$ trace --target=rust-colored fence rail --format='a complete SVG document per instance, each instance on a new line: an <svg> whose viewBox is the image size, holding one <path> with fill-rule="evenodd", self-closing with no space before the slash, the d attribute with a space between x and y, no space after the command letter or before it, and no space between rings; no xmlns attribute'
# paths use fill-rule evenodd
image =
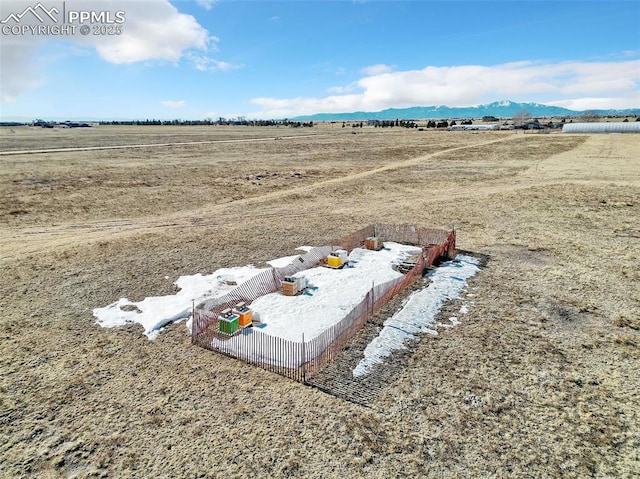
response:
<svg viewBox="0 0 640 479"><path fill-rule="evenodd" d="M270 268L258 274L223 296L203 302L194 309L192 324L192 343L250 363L301 382L314 375L335 358L348 342L377 311L411 283L440 257L452 257L455 249L455 232L407 225L374 224L366 227L348 236L332 242L333 246L316 247L297 257L287 266L280 268ZM339 321L319 335L306 341L303 336L299 342L270 335L256 328L243 329L239 334L228 337L219 332L218 316L221 311L243 301L248 304L261 296L280 290L283 278L315 266L325 260L328 254L338 246L350 251L363 245L366 237L377 236L380 242L390 241L422 246L423 254L418 256L416 264L405 275L382 284L374 285L360 302Z"/></svg>
<svg viewBox="0 0 640 479"><path fill-rule="evenodd" d="M336 240L332 243L340 245L344 249L350 252L354 249L363 246L365 241L367 237L375 236L375 225L369 225L369 226L343 237L338 240Z"/></svg>
<svg viewBox="0 0 640 479"><path fill-rule="evenodd" d="M330 246L314 247L307 252L298 256L287 266L280 268L267 268L222 296L205 301L196 307L196 311L205 311L212 314L200 315L196 321L195 314L192 325L192 342L198 344L202 343L200 336L207 333L211 334L216 332L218 328L218 314L224 309L233 307L239 302L244 302L248 305L257 298L280 290L284 277L310 268L321 262L336 247ZM205 343L208 338L203 338Z"/></svg>

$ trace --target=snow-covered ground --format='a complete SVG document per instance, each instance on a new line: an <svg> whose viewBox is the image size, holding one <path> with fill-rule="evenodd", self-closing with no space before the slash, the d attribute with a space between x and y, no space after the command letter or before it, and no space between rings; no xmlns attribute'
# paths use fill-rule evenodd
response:
<svg viewBox="0 0 640 479"><path fill-rule="evenodd" d="M394 264L409 256L420 253L422 249L397 243L387 242L383 250L374 251L358 248L353 250L349 256L349 266L339 270L322 267L318 267L295 274L294 276L304 276L308 280L310 287L305 293L297 296L285 296L278 292L263 296L252 302L251 308L266 326L261 330L270 335L301 342L303 333L305 341L314 338L346 316L365 296L372 287L403 275L392 268Z"/></svg>
<svg viewBox="0 0 640 479"><path fill-rule="evenodd" d="M391 266L406 256L420 252L420 248L394 243L385 243L385 249L378 251L354 249L349 257L350 267L338 270L321 267L295 274L307 277L311 287L306 294L291 297L276 293L269 294L254 301L251 306L255 314L266 326L261 330L271 335L301 342L303 332L307 341L342 319L364 296L371 287L402 275ZM175 283L181 290L173 295L150 297L136 303L123 298L105 307L93 309L93 313L102 327L113 327L131 323L140 323L149 339L154 339L164 326L190 317L193 304L198 304L205 300L220 297L264 270L249 266L220 269L209 275L182 276ZM294 255L275 259L267 263L274 267L284 267L298 256ZM300 247L301 251L308 251L311 247Z"/></svg>
<svg viewBox="0 0 640 479"><path fill-rule="evenodd" d="M159 331L167 324L189 318L191 315L193 304L198 304L206 300L224 295L243 282L265 270L249 265L244 267L222 268L207 276L199 274L188 276L182 276L174 283L181 290L173 295L148 297L138 302L131 302L127 298L123 298L105 307L93 309L93 314L97 319L97 323L104 327L122 326L128 323L137 323L143 326L145 335L150 339L155 339Z"/></svg>
<svg viewBox="0 0 640 479"><path fill-rule="evenodd" d="M279 292L268 294L255 300L251 305L255 317L263 323L261 331L269 335L298 342L311 340L344 318L354 307L360 303L371 288L403 276L394 269L394 265L409 256L419 253L420 248L387 241L381 251L354 249L349 256L349 265L341 270L319 267L296 273L307 278L309 286L305 293L297 296L285 296ZM406 301L402 309L386 321L380 334L365 348L365 357L353 371L354 376L366 375L374 365L381 362L395 350L405 348L406 343L420 333L435 334L435 317L446 300L457 298L466 287L466 281L479 270L479 261L471 256L458 255L455 260L444 263L430 273L431 282L428 287L411 295ZM223 268L209 275L182 276L175 283L180 290L174 295L150 297L136 303L123 298L107 306L93 310L97 323L104 327L112 327L132 323L140 323L149 339L154 339L164 326L170 323L190 318L192 306L206 300L222 296L264 270L250 265L242 267ZM271 267L284 267L298 256L290 256L269 261ZM228 344L241 341L243 336L251 336L252 330L247 332ZM463 304L459 314L468 313L468 304ZM457 324L459 318L452 316L448 326ZM299 365L291 363L290 368Z"/></svg>
<svg viewBox="0 0 640 479"><path fill-rule="evenodd" d="M437 334L434 328L436 316L443 304L448 300L457 298L467 286L467 279L479 272L479 259L466 255L458 255L454 260L443 263L436 269L429 273L432 282L425 288L410 295L400 311L384 322L384 326L380 333L366 348L364 353L365 357L361 360L353 371L355 377L367 374L375 364L380 363L395 350L406 348L405 344L421 333ZM468 306L464 303L460 310L460 314L467 314ZM459 322L456 317L450 317L452 324Z"/></svg>

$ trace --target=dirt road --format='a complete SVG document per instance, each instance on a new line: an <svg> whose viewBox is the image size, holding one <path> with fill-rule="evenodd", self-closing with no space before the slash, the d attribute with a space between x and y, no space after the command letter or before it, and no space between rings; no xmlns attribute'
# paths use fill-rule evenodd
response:
<svg viewBox="0 0 640 479"><path fill-rule="evenodd" d="M106 221L61 224L49 227L36 227L13 230L0 229L0 259L8 259L61 247L144 233L167 228L183 228L194 224L210 226L220 225L237 219L242 208L252 207L266 203L270 204L292 195L306 195L314 190L320 191L332 185L354 183L386 172L407 169L440 157L500 142L526 140L525 135L511 135L475 144L446 149L439 152L402 161L394 161L381 166L299 187L294 186L265 194L202 208L159 216L134 219L114 219ZM495 184L487 183L477 186L470 190L454 186L435 191L429 198L434 202L472 199L477 200L488 195L504 193L548 185L565 183L595 185L613 182L617 185L636 185L639 179L634 173L636 169L629 159L629 146L610 135L591 136L579 151L566 152L531 165L515 177L512 182ZM159 147L171 145L155 144L151 145L132 145L95 148L135 148L149 146ZM216 140L228 143L263 141L266 139ZM42 150L47 152L70 151L85 151L91 148ZM262 212L261 217L279 217L282 212ZM192 142L170 144L175 145L192 145ZM602 156L609 159L607 164L603 166ZM589 168L590 174L582 174L585 168ZM199 144L213 142L195 142Z"/></svg>

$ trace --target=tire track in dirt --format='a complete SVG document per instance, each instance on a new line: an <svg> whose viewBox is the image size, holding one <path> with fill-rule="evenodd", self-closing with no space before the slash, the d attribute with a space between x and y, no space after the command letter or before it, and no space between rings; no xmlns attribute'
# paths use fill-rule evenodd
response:
<svg viewBox="0 0 640 479"><path fill-rule="evenodd" d="M35 227L0 231L0 260L14 259L22 255L63 247L151 232L169 228L183 228L191 226L218 226L240 219L245 212L237 211L244 207L256 206L294 195L300 195L338 184L354 182L389 171L412 167L439 156L458 151L508 141L516 141L524 137L515 135L448 149L344 176L325 180L309 185L275 191L258 196L245 198L188 211L180 211L161 216L136 219L111 219L82 224L69 224L50 227ZM530 173L533 165L511 183L477 185L472 189L462 189L455 187L435 191L429 196L434 203L455 199L475 199L497 194L517 191L535 187L570 183L575 184L598 185L611 181L605 178L601 180L565 179L552 175L540 178ZM563 160L582 157L603 147L603 141L590 140L575 150L556 155L540 163L558 163L557 157L561 155ZM276 217L282 218L283 211L261 214L261 218ZM304 218L308 213L293 214L286 212L286 219ZM616 181L631 185L638 184L633 181ZM313 213L319 217L333 213Z"/></svg>

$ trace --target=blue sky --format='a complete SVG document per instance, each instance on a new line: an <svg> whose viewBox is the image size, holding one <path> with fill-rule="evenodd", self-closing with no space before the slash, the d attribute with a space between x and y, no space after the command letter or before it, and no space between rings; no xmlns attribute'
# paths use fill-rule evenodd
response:
<svg viewBox="0 0 640 479"><path fill-rule="evenodd" d="M323 112L375 111L391 107L440 105L467 106L501 100L528 101L557 105L579 110L601 108L640 108L640 1L428 1L331 1L119 0L39 0L46 10L122 13L123 24L75 23L75 27L122 27L118 35L18 34L15 26L29 22L30 13L18 20L8 17L35 6L39 1L1 0L0 17L3 23L0 64L1 119L19 118L194 119L225 117L276 118Z"/></svg>

